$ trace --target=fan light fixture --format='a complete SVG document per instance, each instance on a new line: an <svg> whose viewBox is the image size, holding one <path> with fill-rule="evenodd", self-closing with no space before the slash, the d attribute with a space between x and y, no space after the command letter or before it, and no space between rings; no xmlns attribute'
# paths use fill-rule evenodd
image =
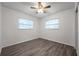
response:
<svg viewBox="0 0 79 59"><path fill-rule="evenodd" d="M39 9L38 8L37 13L44 13L44 10L43 9Z"/></svg>
<svg viewBox="0 0 79 59"><path fill-rule="evenodd" d="M52 6L48 5L44 2L37 2L36 5L31 7L31 9L36 9L36 13L46 13L47 9L51 7Z"/></svg>

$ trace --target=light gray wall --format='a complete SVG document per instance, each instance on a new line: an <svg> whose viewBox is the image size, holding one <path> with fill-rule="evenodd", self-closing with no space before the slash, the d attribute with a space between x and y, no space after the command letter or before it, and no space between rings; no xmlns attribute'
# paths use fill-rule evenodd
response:
<svg viewBox="0 0 79 59"><path fill-rule="evenodd" d="M0 4L0 54L1 52L1 2Z"/></svg>
<svg viewBox="0 0 79 59"><path fill-rule="evenodd" d="M17 11L15 10L10 9L5 7L2 7L2 17L3 15L2 20L2 31L3 29L2 40L3 38L2 43L3 47L9 46L15 44L20 43L26 41L32 40L33 39L38 38L38 23L37 19L31 16L25 14ZM34 21L34 28L29 30L19 30L18 27L17 23L19 18L24 18L29 19Z"/></svg>
<svg viewBox="0 0 79 59"><path fill-rule="evenodd" d="M75 47L75 13L74 8L68 10L62 11L51 16L45 18L41 20L40 24L41 23L40 27L41 25L41 32L40 30L41 34L41 37L44 38L57 42L59 42L65 44L70 45ZM47 20L51 20L55 18L58 18L60 22L59 26L60 24L60 26L59 30L45 29L45 23Z"/></svg>
<svg viewBox="0 0 79 59"><path fill-rule="evenodd" d="M79 4L78 6L78 57L79 55Z"/></svg>
<svg viewBox="0 0 79 59"><path fill-rule="evenodd" d="M3 15L2 20L2 31L3 29L2 37L3 41L2 39L2 47L4 47L8 46L22 42L31 40L32 39L38 38L39 37L48 39L54 41L69 45L74 46L75 46L75 33L74 35L75 31L75 15L74 8L68 10L62 11L51 16L45 17L47 18L39 19L37 21L37 19L33 17L17 11L4 7L2 7L2 17ZM17 27L17 22L19 18L26 18L34 21L35 23L34 24L34 28L31 30L19 30ZM44 25L45 21L46 21L54 18L58 18L60 22L60 26L59 30L48 30L44 28Z"/></svg>
<svg viewBox="0 0 79 59"><path fill-rule="evenodd" d="M76 1L75 6L75 47L78 54L78 3Z"/></svg>

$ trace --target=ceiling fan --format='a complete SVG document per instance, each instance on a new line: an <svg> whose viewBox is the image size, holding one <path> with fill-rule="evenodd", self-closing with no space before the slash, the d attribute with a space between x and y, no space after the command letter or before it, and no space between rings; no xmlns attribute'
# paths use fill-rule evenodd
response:
<svg viewBox="0 0 79 59"><path fill-rule="evenodd" d="M46 10L49 8L51 8L51 5L48 5L44 2L37 2L37 4L36 5L31 7L31 9L36 9L37 10L36 13L46 13Z"/></svg>

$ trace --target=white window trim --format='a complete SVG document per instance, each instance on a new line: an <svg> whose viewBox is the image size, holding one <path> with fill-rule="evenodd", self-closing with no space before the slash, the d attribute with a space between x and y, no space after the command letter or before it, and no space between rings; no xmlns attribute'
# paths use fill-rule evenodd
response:
<svg viewBox="0 0 79 59"><path fill-rule="evenodd" d="M60 26L60 20L58 18L54 18L50 20L45 21L45 24L44 22L45 25L44 25L45 29L52 30L59 30ZM59 27L58 25L59 28L46 28L46 23L48 21L54 20L54 19L58 19L59 23Z"/></svg>
<svg viewBox="0 0 79 59"><path fill-rule="evenodd" d="M21 30L32 30L34 27L34 22L32 20L25 18L19 18L17 22L18 23L17 26L18 24L18 29ZM19 19L25 19L31 21L32 21L32 28L24 28L26 29L22 28L19 28Z"/></svg>

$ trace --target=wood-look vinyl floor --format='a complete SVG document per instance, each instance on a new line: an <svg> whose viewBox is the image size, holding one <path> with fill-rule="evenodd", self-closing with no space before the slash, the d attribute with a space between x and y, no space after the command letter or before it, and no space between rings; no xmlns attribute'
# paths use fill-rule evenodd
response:
<svg viewBox="0 0 79 59"><path fill-rule="evenodd" d="M51 41L40 38L38 39L33 40L26 42L25 42L18 44L10 46L3 48L2 49L1 55L4 56L76 56L77 54L76 55L76 50L71 46L70 46L63 44Z"/></svg>

